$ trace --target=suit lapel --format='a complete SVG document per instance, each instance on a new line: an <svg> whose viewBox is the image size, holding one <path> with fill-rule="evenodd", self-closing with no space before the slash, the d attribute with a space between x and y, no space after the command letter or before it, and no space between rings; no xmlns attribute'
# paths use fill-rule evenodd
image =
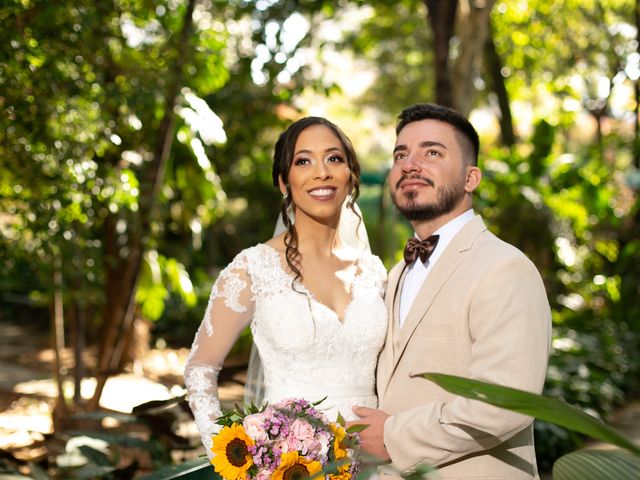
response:
<svg viewBox="0 0 640 480"><path fill-rule="evenodd" d="M395 368L416 328L428 312L447 280L463 262L478 235L486 229L481 217L476 216L456 235L436 263L418 293L399 332L394 338L393 350L394 358L392 372ZM394 308L393 324L397 322L397 312ZM401 294L398 287L396 298Z"/></svg>
<svg viewBox="0 0 640 480"><path fill-rule="evenodd" d="M399 322L400 310L400 300L402 288L408 270L405 263L400 270L400 274L396 281L395 291L391 302L388 306L391 321L389 322L391 329L390 334L391 332L392 347L391 351L395 351L395 344L400 334L400 326Z"/></svg>
<svg viewBox="0 0 640 480"><path fill-rule="evenodd" d="M385 344L378 363L378 392L380 396L385 392L391 375L394 364L394 340L399 333L398 316L399 295L402 282L406 268L405 262L401 261L393 267L389 273L385 298L388 314L388 323Z"/></svg>

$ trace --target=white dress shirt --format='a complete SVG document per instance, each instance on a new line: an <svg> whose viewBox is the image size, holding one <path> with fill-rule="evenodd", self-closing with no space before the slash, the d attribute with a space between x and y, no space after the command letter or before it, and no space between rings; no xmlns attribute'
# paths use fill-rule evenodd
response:
<svg viewBox="0 0 640 480"><path fill-rule="evenodd" d="M412 264L407 267L407 271L401 289L399 311L399 325L401 327L418 293L429 274L432 268L453 238L467 223L475 217L474 210L470 209L447 223L433 233L439 235L439 239L437 244L429 259L423 264L418 257Z"/></svg>

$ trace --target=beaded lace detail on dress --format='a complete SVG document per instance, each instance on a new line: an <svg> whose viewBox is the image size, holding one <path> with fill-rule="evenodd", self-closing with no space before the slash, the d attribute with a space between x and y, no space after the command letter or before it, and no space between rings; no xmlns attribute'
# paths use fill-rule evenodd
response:
<svg viewBox="0 0 640 480"><path fill-rule="evenodd" d="M221 413L217 393L217 371L240 332L249 324L262 361L267 401L276 402L287 396L299 396L315 401L328 396L319 406L334 420L338 411L347 419L355 418L351 410L352 405L377 406L375 394L375 366L386 333L387 313L383 298L387 272L378 258L365 252L357 261L358 271L351 286L352 297L342 320L327 306L317 301L303 285L297 284L298 293L291 288L293 276L284 270L280 254L268 245L261 244L242 251L220 275L213 288L205 316L194 341L185 372L185 379L191 407L208 454L215 420Z"/></svg>

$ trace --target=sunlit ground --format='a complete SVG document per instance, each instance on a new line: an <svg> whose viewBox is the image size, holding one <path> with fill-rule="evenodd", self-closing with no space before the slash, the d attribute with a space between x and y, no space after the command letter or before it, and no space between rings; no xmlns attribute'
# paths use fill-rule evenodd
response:
<svg viewBox="0 0 640 480"><path fill-rule="evenodd" d="M43 434L52 432L51 411L51 404L45 400L38 400L26 397L22 397L12 402L8 409L0 413L0 449L7 449L26 446L32 444L34 441L43 439Z"/></svg>
<svg viewBox="0 0 640 480"><path fill-rule="evenodd" d="M6 397L1 405L0 418L0 449L13 450L28 446L43 439L45 434L52 433L51 413L57 393L57 386L52 378L26 380L30 372L33 377L35 370L6 362L6 356L4 361L0 361L0 382L6 387L14 376L18 381L9 392L0 392L0 396ZM107 381L100 402L101 408L130 414L134 406L153 400L162 400L183 394L182 373L188 352L186 349L163 349L149 351L139 363L134 366L133 372L112 377ZM221 399L230 406L242 397L242 386L238 384L220 387ZM93 394L96 382L94 378L86 378L81 385L81 397L88 400ZM194 423L181 424L178 434L189 437L197 434ZM73 395L73 385L68 381L65 385L65 394L70 397ZM51 351L43 351L39 359L46 363ZM23 453L26 457L39 454L35 449L28 449Z"/></svg>

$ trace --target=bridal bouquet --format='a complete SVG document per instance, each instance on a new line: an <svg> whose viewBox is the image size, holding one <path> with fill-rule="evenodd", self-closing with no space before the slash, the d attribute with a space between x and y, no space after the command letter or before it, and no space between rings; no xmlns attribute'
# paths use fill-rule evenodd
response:
<svg viewBox="0 0 640 480"><path fill-rule="evenodd" d="M358 446L358 434L346 432L342 418L335 422L329 422L325 415L304 399L288 399L276 404L266 406L259 409L252 405L243 409L238 408L220 417L216 422L224 427L213 438L212 450L215 456L212 460L215 471L227 480L283 480L313 477L335 480L347 480L356 477L359 467L353 456Z"/></svg>

